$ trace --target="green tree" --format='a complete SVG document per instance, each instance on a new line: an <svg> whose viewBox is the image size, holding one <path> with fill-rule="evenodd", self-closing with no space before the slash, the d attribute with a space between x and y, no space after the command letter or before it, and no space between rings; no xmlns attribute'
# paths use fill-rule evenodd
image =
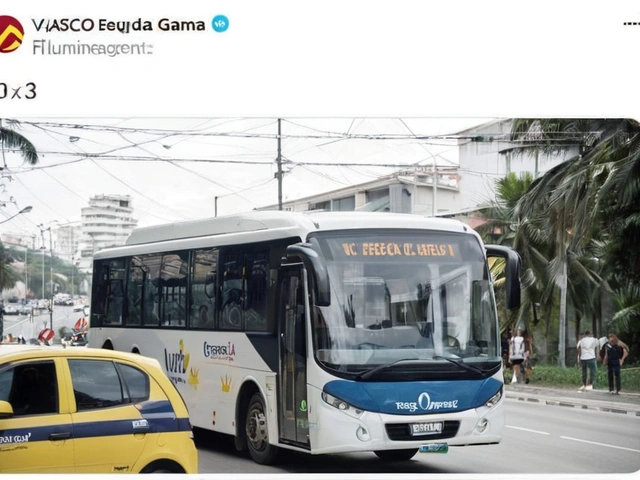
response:
<svg viewBox="0 0 640 480"><path fill-rule="evenodd" d="M0 118L0 151L2 155L2 166L0 166L0 171L6 169L7 165L6 160L6 152L9 150L18 150L26 163L33 165L38 163L39 157L36 149L32 142L15 130L20 124L17 122L4 120ZM0 247L2 250L2 255L0 255L0 286L3 288L10 288L14 286L17 277L13 269L9 266L11 259L6 257L2 243L0 241Z"/></svg>
<svg viewBox="0 0 640 480"><path fill-rule="evenodd" d="M546 269L548 262L547 256L548 244L545 232L540 228L538 220L530 215L523 215L517 210L518 202L531 186L534 177L528 172L517 176L512 173L496 181L496 197L483 212L484 223L477 229L488 242L509 246L517 250L522 259L521 280L523 288L521 308L516 312L509 312L500 301L502 313L502 330L513 329L518 325L528 328L537 325L541 317L539 307L543 306L545 310L542 317L550 319L550 304L544 302L544 295L549 289L547 285L549 281ZM503 280L503 262L495 262L491 271L497 281L496 283L499 288Z"/></svg>
<svg viewBox="0 0 640 480"><path fill-rule="evenodd" d="M14 261L9 251L5 249L1 241L0 243L0 290L13 287L18 279L18 276L14 270L10 265Z"/></svg>
<svg viewBox="0 0 640 480"><path fill-rule="evenodd" d="M16 131L19 126L19 122L0 119L0 149L2 153L3 164L2 169L7 167L5 151L10 150L18 150L25 162L31 165L37 164L39 160L39 156L35 147L31 141Z"/></svg>
<svg viewBox="0 0 640 480"><path fill-rule="evenodd" d="M579 319L588 317L602 334L608 325L602 325L600 300L605 292L613 292L617 311L615 325L628 329L629 323L618 323L623 318L635 318L619 312L633 312L634 298L625 288L640 285L640 255L636 247L640 241L640 124L632 120L619 119L557 120L514 120L513 137L519 151L557 152L571 148L577 149L578 154L547 172L533 183L530 189L518 203L519 214L537 214L546 221L544 227L552 247L549 265L550 276L558 281L564 277L563 269L568 268L567 293Z"/></svg>

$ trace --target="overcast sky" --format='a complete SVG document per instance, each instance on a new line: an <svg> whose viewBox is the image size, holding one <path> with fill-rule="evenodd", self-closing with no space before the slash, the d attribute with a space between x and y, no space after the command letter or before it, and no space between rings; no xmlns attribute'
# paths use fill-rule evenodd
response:
<svg viewBox="0 0 640 480"><path fill-rule="evenodd" d="M203 218L214 216L215 197L218 197L218 215L237 213L263 206L277 204L276 160L277 156L277 120L273 118L102 118L92 119L50 118L18 118L18 131L33 142L41 155L37 166L25 165L18 153L6 153L0 193L0 215L6 219L26 206L32 206L33 210L0 225L0 233L39 234L38 224L53 225L80 221L82 211L91 196L101 194L126 194L132 197L135 217L141 226ZM485 122L484 118L403 118L283 118L281 124L283 169L286 173L283 182L283 201L291 200L372 180L397 170L396 165L432 165L435 158L439 165L458 163L455 141L439 138ZM434 138L416 140L413 136ZM346 133L356 138L345 138Z"/></svg>

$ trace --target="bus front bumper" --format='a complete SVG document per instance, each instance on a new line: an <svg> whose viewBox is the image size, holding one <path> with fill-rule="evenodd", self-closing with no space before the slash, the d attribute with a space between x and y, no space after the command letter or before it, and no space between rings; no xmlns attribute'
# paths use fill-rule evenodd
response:
<svg viewBox="0 0 640 480"><path fill-rule="evenodd" d="M450 446L477 445L495 444L500 442L504 423L504 397L492 408L482 407L459 412L445 413L437 413L426 415L398 415L364 412L358 417L350 415L323 402L319 402L320 414L317 422L309 425L309 431L312 454L338 453L419 448L424 445L445 443ZM412 434L413 429L425 430L423 432Z"/></svg>

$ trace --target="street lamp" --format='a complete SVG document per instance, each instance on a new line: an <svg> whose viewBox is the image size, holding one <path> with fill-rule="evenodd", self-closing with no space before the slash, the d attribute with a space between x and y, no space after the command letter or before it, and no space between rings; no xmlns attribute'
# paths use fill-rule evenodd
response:
<svg viewBox="0 0 640 480"><path fill-rule="evenodd" d="M28 246L29 245L25 246L25 307L27 304L28 298Z"/></svg>
<svg viewBox="0 0 640 480"><path fill-rule="evenodd" d="M2 221L0 221L0 225L1 224L5 223L20 215L24 213L27 213L31 211L33 207L32 206L28 206L26 207L25 207L17 213L10 217Z"/></svg>
<svg viewBox="0 0 640 480"><path fill-rule="evenodd" d="M44 265L45 250L44 239L44 232L49 230L50 244L50 301L49 305L50 321L50 329L53 330L53 294L54 296L53 287L53 248L51 227L44 228L45 225L41 224L37 226L40 228L42 241L43 264L42 271L42 285L43 295L45 295Z"/></svg>

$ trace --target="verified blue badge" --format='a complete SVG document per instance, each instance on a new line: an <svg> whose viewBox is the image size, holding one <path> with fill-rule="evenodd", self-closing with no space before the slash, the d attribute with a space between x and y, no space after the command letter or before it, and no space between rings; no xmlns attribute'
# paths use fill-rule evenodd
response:
<svg viewBox="0 0 640 480"><path fill-rule="evenodd" d="M212 23L212 27L216 32L220 33L224 32L228 29L229 25L229 21L227 17L224 15L218 15L213 18Z"/></svg>

